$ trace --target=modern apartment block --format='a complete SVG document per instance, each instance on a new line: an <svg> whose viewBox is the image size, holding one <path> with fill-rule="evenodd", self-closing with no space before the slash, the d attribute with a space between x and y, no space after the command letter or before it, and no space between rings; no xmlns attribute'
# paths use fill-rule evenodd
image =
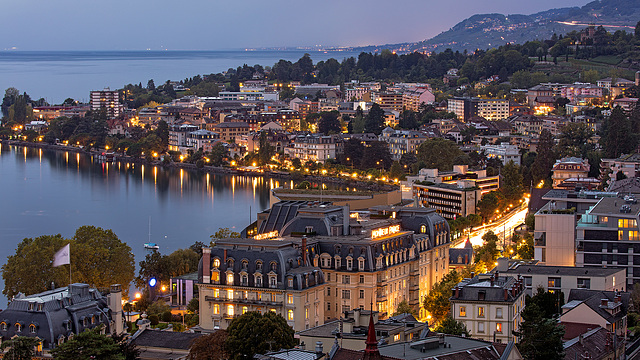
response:
<svg viewBox="0 0 640 360"><path fill-rule="evenodd" d="M522 321L521 313L525 305L525 287L522 279L517 279L511 276L502 276L497 272L492 274L481 274L469 279L465 279L454 288L450 299L452 316L455 320L463 322L473 337L484 340L506 343L517 340L512 331L517 331Z"/></svg>
<svg viewBox="0 0 640 360"><path fill-rule="evenodd" d="M603 198L578 221L577 228L577 239L576 266L583 267L614 267L626 269L626 287L630 287L635 283L640 281L640 230L638 226L638 220L640 216L640 205L636 199L629 196L615 197ZM623 288L625 284L616 283L613 288L619 289Z"/></svg>
<svg viewBox="0 0 640 360"><path fill-rule="evenodd" d="M491 121L507 119L510 115L509 100L503 99L492 99L470 98L469 97L459 98L449 98L447 104L447 111L455 113L459 120L466 121L474 117L482 117Z"/></svg>
<svg viewBox="0 0 640 360"><path fill-rule="evenodd" d="M421 169L417 178L418 182L414 182L412 188L414 200L417 206L433 208L444 217L448 219L454 219L461 216L465 217L476 212L476 204L484 194L499 188L499 176L486 176L486 170L469 171L467 165L456 165L453 172L440 172L436 169Z"/></svg>
<svg viewBox="0 0 640 360"><path fill-rule="evenodd" d="M98 111L102 109L105 109L107 113L107 117L110 119L114 119L119 117L123 112L123 107L120 103L119 98L119 92L116 90L111 90L108 88L98 91L90 91L90 105L91 111Z"/></svg>

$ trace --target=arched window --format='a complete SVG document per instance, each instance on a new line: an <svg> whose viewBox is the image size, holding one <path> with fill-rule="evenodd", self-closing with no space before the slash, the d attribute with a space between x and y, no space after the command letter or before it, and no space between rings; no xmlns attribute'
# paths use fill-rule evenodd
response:
<svg viewBox="0 0 640 360"><path fill-rule="evenodd" d="M33 324L32 323L29 327L30 333L35 334L36 332L36 326Z"/></svg>
<svg viewBox="0 0 640 360"><path fill-rule="evenodd" d="M257 262L256 260L256 270L258 271L262 271L262 267L263 265L262 261L258 260Z"/></svg>
<svg viewBox="0 0 640 360"><path fill-rule="evenodd" d="M244 260L243 260L241 264L243 270L247 270L248 268L248 261Z"/></svg>
<svg viewBox="0 0 640 360"><path fill-rule="evenodd" d="M271 262L270 265L270 270L272 271L276 271L277 269L277 262L273 261L275 262Z"/></svg>
<svg viewBox="0 0 640 360"><path fill-rule="evenodd" d="M0 325L0 330L3 331L7 331L8 327L6 322L1 322Z"/></svg>
<svg viewBox="0 0 640 360"><path fill-rule="evenodd" d="M248 276L246 275L242 275L241 281L241 285L244 286L248 286Z"/></svg>
<svg viewBox="0 0 640 360"><path fill-rule="evenodd" d="M16 330L16 332L21 332L22 330L22 324L18 323L15 324Z"/></svg>
<svg viewBox="0 0 640 360"><path fill-rule="evenodd" d="M255 286L258 287L262 287L263 285L262 277L261 275L257 275L255 278Z"/></svg>
<svg viewBox="0 0 640 360"><path fill-rule="evenodd" d="M213 261L213 266L214 268L218 268L220 265L220 260L217 258L216 257Z"/></svg>
<svg viewBox="0 0 640 360"><path fill-rule="evenodd" d="M233 285L234 279L234 277L233 273L228 273L227 276L227 285Z"/></svg>
<svg viewBox="0 0 640 360"><path fill-rule="evenodd" d="M270 276L269 281L269 285L272 289L273 288L277 287L277 280L276 276Z"/></svg>

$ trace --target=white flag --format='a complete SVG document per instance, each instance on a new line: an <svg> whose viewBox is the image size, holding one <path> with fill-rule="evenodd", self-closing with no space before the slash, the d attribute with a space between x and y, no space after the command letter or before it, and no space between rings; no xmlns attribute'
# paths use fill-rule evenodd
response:
<svg viewBox="0 0 640 360"><path fill-rule="evenodd" d="M60 265L70 264L70 244L67 244L67 245L55 253L53 261L53 267L62 266Z"/></svg>

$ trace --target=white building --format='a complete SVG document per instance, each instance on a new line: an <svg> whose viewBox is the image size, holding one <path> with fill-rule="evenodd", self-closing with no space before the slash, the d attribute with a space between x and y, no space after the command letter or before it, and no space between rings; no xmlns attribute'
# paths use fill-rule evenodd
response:
<svg viewBox="0 0 640 360"><path fill-rule="evenodd" d="M91 111L98 111L102 109L102 108L106 109L108 118L113 119L118 117L122 114L123 110L123 106L119 103L119 92L116 90L110 90L108 87L100 91L90 91L90 105Z"/></svg>
<svg viewBox="0 0 640 360"><path fill-rule="evenodd" d="M288 152L291 157L300 159L302 162L311 161L324 163L327 160L336 158L336 138L329 136L305 135L307 136L298 136L294 139L293 148L287 148Z"/></svg>
<svg viewBox="0 0 640 360"><path fill-rule="evenodd" d="M521 166L521 155L519 149L516 145L511 145L507 143L503 143L498 145L485 145L480 147L485 153L487 157L500 159L505 166L509 161L513 161L515 165Z"/></svg>

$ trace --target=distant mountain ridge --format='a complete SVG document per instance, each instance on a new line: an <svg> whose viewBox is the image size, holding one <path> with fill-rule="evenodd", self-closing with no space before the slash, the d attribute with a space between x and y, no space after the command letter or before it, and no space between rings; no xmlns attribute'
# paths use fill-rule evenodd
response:
<svg viewBox="0 0 640 360"><path fill-rule="evenodd" d="M597 0L580 7L574 7L553 9L529 15L516 14L510 15L496 14L480 14L474 15L462 21L451 28L430 39L415 43L392 44L362 47L354 50L371 51L378 51L386 48L399 52L408 52L419 51L424 52L441 51L447 48L460 51L492 48L509 43L523 43L527 41L538 39L548 39L554 34L562 34L575 30L580 30L590 24L601 25L609 30L622 29L631 32L640 18L640 0Z"/></svg>

